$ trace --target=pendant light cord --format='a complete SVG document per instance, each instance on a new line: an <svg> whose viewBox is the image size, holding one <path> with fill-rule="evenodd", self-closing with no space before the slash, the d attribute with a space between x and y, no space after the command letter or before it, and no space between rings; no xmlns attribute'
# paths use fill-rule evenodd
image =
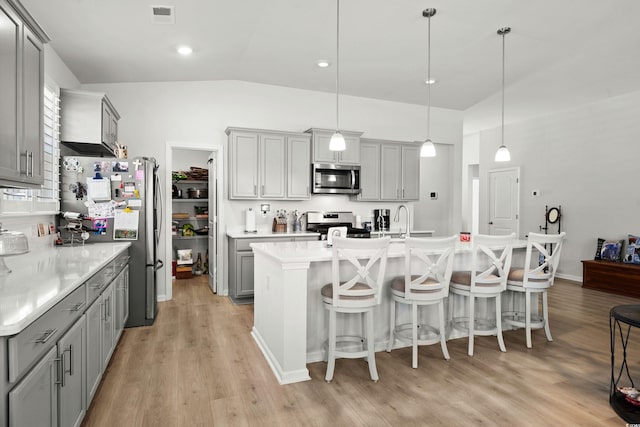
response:
<svg viewBox="0 0 640 427"><path fill-rule="evenodd" d="M502 126L501 145L504 146L504 123L505 101L505 36L508 31L503 31L502 34Z"/></svg>
<svg viewBox="0 0 640 427"><path fill-rule="evenodd" d="M428 101L427 110L427 140L430 140L430 111L431 99L430 94L431 90L430 65L430 28L431 14L428 17L428 29L427 33L428 43L427 66L427 103Z"/></svg>
<svg viewBox="0 0 640 427"><path fill-rule="evenodd" d="M339 83L340 61L339 43L340 33L340 0L337 0L337 13L336 36L336 130L338 133L340 129L339 122L339 90L340 88Z"/></svg>

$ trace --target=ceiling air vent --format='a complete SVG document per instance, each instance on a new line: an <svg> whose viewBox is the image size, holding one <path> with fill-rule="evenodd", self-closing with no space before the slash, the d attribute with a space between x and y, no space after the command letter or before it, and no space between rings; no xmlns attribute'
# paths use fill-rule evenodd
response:
<svg viewBox="0 0 640 427"><path fill-rule="evenodd" d="M175 13L174 6L151 6L152 12L152 21L156 23L164 23L175 24Z"/></svg>

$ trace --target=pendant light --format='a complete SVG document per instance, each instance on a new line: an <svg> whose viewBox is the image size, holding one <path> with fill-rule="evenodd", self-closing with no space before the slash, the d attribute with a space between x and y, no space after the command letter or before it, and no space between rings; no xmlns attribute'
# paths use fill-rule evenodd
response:
<svg viewBox="0 0 640 427"><path fill-rule="evenodd" d="M432 82L430 72L430 18L436 14L436 8L428 8L423 11L423 17L428 18L428 26L427 37L428 41L427 58L427 82L426 80L427 88L427 137L420 150L420 157L436 157L436 152L435 147L430 138L430 114L431 100L430 95Z"/></svg>
<svg viewBox="0 0 640 427"><path fill-rule="evenodd" d="M339 120L339 62L340 64L339 55L339 41L340 19L340 0L337 0L336 38L336 131L331 137L329 145L329 150L334 151L344 151L346 148L345 140L340 131Z"/></svg>
<svg viewBox="0 0 640 427"><path fill-rule="evenodd" d="M502 111L501 134L501 144L497 151L495 155L495 162L507 162L511 160L509 151L504 143L504 109L505 77L505 38L506 34L510 33L511 29L510 27L505 27L497 29L497 34L502 36Z"/></svg>

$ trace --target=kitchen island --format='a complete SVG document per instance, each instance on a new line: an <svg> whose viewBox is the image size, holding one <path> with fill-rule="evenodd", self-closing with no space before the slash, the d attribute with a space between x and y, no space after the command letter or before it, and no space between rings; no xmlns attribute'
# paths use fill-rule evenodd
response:
<svg viewBox="0 0 640 427"><path fill-rule="evenodd" d="M281 385L310 379L306 364L325 360L324 344L327 338L324 310L320 294L321 286L331 282L331 262L332 250L322 241L309 242L251 243L255 258L254 324L252 334ZM381 303L374 313L376 351L385 350L389 334L389 309L391 302L390 292L386 289L382 293ZM400 241L390 243L385 279L386 284L394 277L404 275L404 243ZM454 269L469 269L471 251L469 244L460 243L456 250ZM519 240L514 243L514 263L523 263L526 241ZM360 330L360 325L356 320L339 321L339 330ZM490 303L477 314L490 316L496 310ZM398 307L397 317L408 316L408 307ZM432 317L421 319L427 323L436 324L436 316L434 312ZM504 306L508 307L509 301L503 301ZM464 336L458 333L454 338Z"/></svg>

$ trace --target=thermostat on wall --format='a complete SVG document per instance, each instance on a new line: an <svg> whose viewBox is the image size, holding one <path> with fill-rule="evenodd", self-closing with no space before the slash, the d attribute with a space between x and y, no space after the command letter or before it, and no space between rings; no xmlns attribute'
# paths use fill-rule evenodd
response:
<svg viewBox="0 0 640 427"><path fill-rule="evenodd" d="M430 197L433 201L434 200L438 199L438 193L436 192L430 192Z"/></svg>

